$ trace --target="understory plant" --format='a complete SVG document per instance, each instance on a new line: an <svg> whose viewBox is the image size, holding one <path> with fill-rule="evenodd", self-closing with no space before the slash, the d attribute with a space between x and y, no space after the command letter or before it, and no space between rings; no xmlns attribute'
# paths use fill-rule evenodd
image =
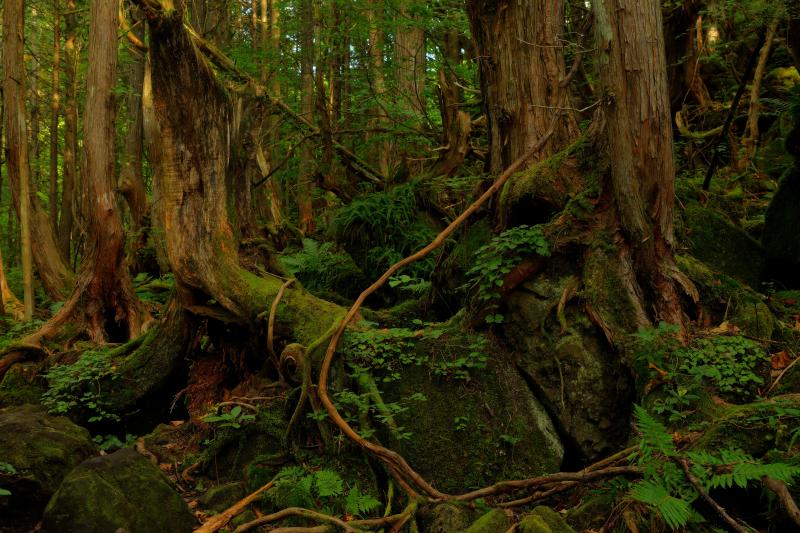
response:
<svg viewBox="0 0 800 533"><path fill-rule="evenodd" d="M643 479L632 485L629 493L631 498L648 506L673 530L688 527L695 532L706 520L695 505L701 496L706 496L713 490L722 490L736 487L743 489L761 481L764 476L790 485L800 473L800 467L780 462L765 462L736 449L722 449L713 451L679 451L665 426L653 417L644 409L637 405L634 409L637 428L642 436L635 461L642 470Z"/></svg>
<svg viewBox="0 0 800 533"><path fill-rule="evenodd" d="M71 364L56 364L45 374L49 387L40 400L51 414L65 414L80 413L88 415L87 422L97 422L105 420L119 421L119 416L110 411L110 407L101 388L101 382L108 379L115 380L118 376L112 350L87 350L81 354L78 360Z"/></svg>

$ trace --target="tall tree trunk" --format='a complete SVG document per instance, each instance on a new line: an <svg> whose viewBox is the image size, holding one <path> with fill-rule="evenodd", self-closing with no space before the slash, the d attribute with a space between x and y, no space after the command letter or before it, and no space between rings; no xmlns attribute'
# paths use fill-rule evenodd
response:
<svg viewBox="0 0 800 533"><path fill-rule="evenodd" d="M652 308L654 312L651 318L677 324L683 324L682 304L677 287L681 286L689 295L695 295L692 284L678 271L673 258L673 212L675 175L670 108L667 85L661 10L659 0L603 0L594 3L596 19L596 33L600 78L606 93L613 96L606 104L607 129L612 169L610 188L625 242L623 248L630 254L631 264L630 292L643 302L640 309L640 322L649 314L643 310Z"/></svg>
<svg viewBox="0 0 800 533"><path fill-rule="evenodd" d="M314 14L313 0L301 0L301 19L305 22L300 31L301 65L301 114L309 120L313 120L314 108L314 76L313 72L315 57L314 32L316 25ZM299 218L298 227L305 236L314 232L315 228L312 200L315 167L314 160L314 145L309 142L304 142L301 151L301 157L298 181L297 199L299 210Z"/></svg>
<svg viewBox="0 0 800 533"><path fill-rule="evenodd" d="M4 270L4 265L2 255L0 251L0 315L10 314L12 316L17 320L22 320L25 316L24 306L11 291L8 285Z"/></svg>
<svg viewBox="0 0 800 533"><path fill-rule="evenodd" d="M382 0L368 0L368 8L367 15L369 27L368 45L369 49L369 71L371 75L371 86L372 94L375 104L369 115L373 117L368 125L370 129L382 130L387 126L387 119L384 99L385 91L384 60L383 2ZM385 139L386 132L381 131L376 134L367 133L366 142L372 145L374 153L373 161L377 162L377 166L382 175L389 176L390 164L389 144Z"/></svg>
<svg viewBox="0 0 800 533"><path fill-rule="evenodd" d="M146 316L135 295L128 270L125 264L124 241L125 234L117 204L114 179L115 102L114 87L116 80L117 52L118 4L107 0L93 0L91 4L91 19L89 35L89 67L87 77L85 148L86 172L83 186L86 200L87 231L88 241L80 266L76 286L70 298L39 334L49 336L59 331L62 324L79 322L95 342L122 342L138 336Z"/></svg>
<svg viewBox="0 0 800 533"><path fill-rule="evenodd" d="M23 57L24 37L24 7L23 0L9 0L6 4L3 18L4 104L8 142L6 160L10 182L15 185L16 193L21 232L21 253L23 273L24 307L24 320L31 320L33 313L33 272L30 219L30 171L28 155L25 101L25 70Z"/></svg>
<svg viewBox="0 0 800 533"><path fill-rule="evenodd" d="M489 171L493 174L500 174L504 168L527 152L549 129L557 108L568 107L568 91L560 85L566 74L563 54L564 8L563 0L533 0L525 3L508 0L468 0L467 7L479 59L482 91L485 99L490 139ZM539 154L539 159L544 159L571 142L578 135L577 122L571 113L560 120L556 130Z"/></svg>
<svg viewBox="0 0 800 533"><path fill-rule="evenodd" d="M398 25L395 43L395 60L397 67L397 76L399 95L413 114L416 120L424 119L426 114L425 103L426 62L425 35L418 18L408 7L413 7L413 3L407 2L399 2Z"/></svg>
<svg viewBox="0 0 800 533"><path fill-rule="evenodd" d="M65 90L66 94L64 116L65 120L64 143L64 171L62 183L61 212L59 227L59 248L64 258L68 261L71 256L71 242L74 229L75 197L75 188L77 181L77 140L78 124L77 101L77 72L79 51L77 37L76 0L67 0L65 20L66 31L65 42Z"/></svg>
<svg viewBox="0 0 800 533"><path fill-rule="evenodd" d="M51 77L51 116L50 127L49 198L50 221L53 232L57 235L58 229L58 158L59 144L60 100L61 36L60 31L61 25L60 0L53 0L54 17L53 22L53 63Z"/></svg>

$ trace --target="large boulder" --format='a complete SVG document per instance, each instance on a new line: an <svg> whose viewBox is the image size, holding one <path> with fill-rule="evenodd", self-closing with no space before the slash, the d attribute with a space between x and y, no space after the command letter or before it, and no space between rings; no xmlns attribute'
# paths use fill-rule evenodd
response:
<svg viewBox="0 0 800 533"><path fill-rule="evenodd" d="M624 443L629 431L628 419L633 393L632 377L618 351L609 345L602 332L588 318L581 299L564 298L565 294L579 295L584 292L586 298L591 298L590 291L601 291L592 278L579 283L579 274L562 262L555 262L535 278L525 282L507 297L504 331L507 340L519 355L519 367L542 403L552 415L568 449L568 467L576 468L583 463L614 452ZM628 309L606 305L603 309L609 314L620 315L613 320L624 329Z"/></svg>
<svg viewBox="0 0 800 533"><path fill-rule="evenodd" d="M0 488L10 491L10 496L0 498L0 524L12 524L23 529L36 523L47 502L56 491L65 476L76 466L99 451L92 441L88 431L76 425L66 418L49 416L43 408L31 405L24 405L0 411L0 480Z"/></svg>
<svg viewBox="0 0 800 533"><path fill-rule="evenodd" d="M519 523L518 530L521 533L576 533L559 514L549 507L543 506L537 506L532 512L524 516Z"/></svg>
<svg viewBox="0 0 800 533"><path fill-rule="evenodd" d="M784 286L795 287L800 286L800 278L797 274L800 268L800 239L796 232L800 224L800 210L796 209L800 201L800 165L797 164L783 176L766 212L764 230L762 240L767 256L766 275L781 282Z"/></svg>
<svg viewBox="0 0 800 533"><path fill-rule="evenodd" d="M196 525L196 520L186 503L171 487L159 469L132 449L126 448L106 456L89 459L78 466L66 477L46 507L42 522L44 533L80 532L85 533L107 533L122 530L132 533L172 533L191 532Z"/></svg>
<svg viewBox="0 0 800 533"><path fill-rule="evenodd" d="M510 358L493 348L486 368L475 371L475 378L468 382L448 377L437 376L425 365L410 365L403 368L402 379L380 384L383 400L388 403L400 404L413 395L422 393L426 400L394 416L395 424L411 434L407 439L396 440L385 434L380 436L409 461L418 472L440 490L447 492L459 492L488 485L498 480L535 476L560 470L564 449L548 413L534 395ZM441 350L449 341L442 337L432 346L419 347L423 351L443 357Z"/></svg>

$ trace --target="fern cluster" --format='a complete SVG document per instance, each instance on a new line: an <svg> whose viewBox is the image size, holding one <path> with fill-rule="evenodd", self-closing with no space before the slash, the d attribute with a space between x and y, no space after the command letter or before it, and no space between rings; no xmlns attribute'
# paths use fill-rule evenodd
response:
<svg viewBox="0 0 800 533"><path fill-rule="evenodd" d="M301 507L316 510L332 515L365 516L382 505L379 500L368 494L361 492L356 485L346 490L344 481L336 471L323 469L315 471L311 471L299 466L293 466L282 469L277 476L274 487L265 493L265 498L279 507Z"/></svg>
<svg viewBox="0 0 800 533"><path fill-rule="evenodd" d="M638 462L643 472L643 479L632 486L630 497L649 506L661 517L666 525L674 530L705 521L703 517L692 505L700 496L677 462L688 461L690 472L706 492L714 489L745 488L754 482L758 482L765 476L790 484L800 473L800 467L782 463L765 463L739 450L723 449L715 453L700 451L683 453L677 450L667 429L640 406L635 406L634 412L641 437Z"/></svg>
<svg viewBox="0 0 800 533"><path fill-rule="evenodd" d="M335 292L347 297L352 297L364 286L366 279L363 273L348 254L335 249L334 244L329 242L321 243L305 237L302 241L302 250L281 255L280 260L284 267L302 283L304 287L312 292L321 293Z"/></svg>

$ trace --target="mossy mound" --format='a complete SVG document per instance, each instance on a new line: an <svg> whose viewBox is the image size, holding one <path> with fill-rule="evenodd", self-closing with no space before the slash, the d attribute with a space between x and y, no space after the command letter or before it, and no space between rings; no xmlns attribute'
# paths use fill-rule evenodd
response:
<svg viewBox="0 0 800 533"><path fill-rule="evenodd" d="M55 493L63 479L74 467L99 452L87 430L76 425L66 418L49 416L41 406L24 405L0 411L0 462L7 463L13 468L14 474L0 470L0 488L11 491L11 496L0 498L0 517L22 527L33 524L37 521L49 498Z"/></svg>
<svg viewBox="0 0 800 533"><path fill-rule="evenodd" d="M426 533L450 533L464 530L478 518L479 512L474 507L470 507L467 503L459 502L449 502L422 509L418 515L420 530Z"/></svg>
<svg viewBox="0 0 800 533"><path fill-rule="evenodd" d="M684 240L693 255L714 269L754 287L758 286L764 266L765 253L761 245L740 228L734 225L718 213L697 203L688 204L682 214L684 234Z"/></svg>
<svg viewBox="0 0 800 533"><path fill-rule="evenodd" d="M526 515L519 523L518 530L521 533L574 533L574 531L559 514L550 508L545 506L537 506L531 513Z"/></svg>
<svg viewBox="0 0 800 533"><path fill-rule="evenodd" d="M761 339L770 339L775 331L776 323L774 316L765 302L765 298L729 275L715 271L708 265L694 257L686 255L678 255L676 260L679 267L697 287L701 296L700 300L707 314L707 318L716 324L726 320L739 328L746 335Z"/></svg>
<svg viewBox="0 0 800 533"><path fill-rule="evenodd" d="M509 343L519 352L519 366L537 394L557 422L559 428L568 439L568 443L579 455L578 459L590 460L618 450L629 432L628 417L633 391L632 375L624 365L620 356L605 340L601 331L590 322L577 296L582 291L577 275L570 275L570 268L560 263L551 265L534 279L526 282L508 297L506 320L504 331ZM576 297L562 303L563 295L571 293ZM623 324L626 320L620 319L616 323ZM620 310L621 315L627 315L627 311Z"/></svg>
<svg viewBox="0 0 800 533"><path fill-rule="evenodd" d="M485 514L463 531L463 533L491 533L507 531L511 524L512 512L497 509L493 509Z"/></svg>
<svg viewBox="0 0 800 533"><path fill-rule="evenodd" d="M41 396L46 390L39 382L37 378L38 365L32 364L18 364L11 367L7 372L0 383L0 407L4 407L27 404L39 404Z"/></svg>
<svg viewBox="0 0 800 533"><path fill-rule="evenodd" d="M215 514L223 511L243 498L247 495L247 489L244 483L237 482L226 483L212 487L204 494L199 498L199 502L206 511Z"/></svg>
<svg viewBox="0 0 800 533"><path fill-rule="evenodd" d="M384 402L401 403L413 394L422 393L426 400L395 416L395 423L411 434L409 438L392 444L418 472L440 490L457 492L487 485L498 480L538 475L559 470L563 457L563 448L548 414L534 396L510 359L493 354L485 369L480 370L479 378L467 383L453 378L434 376L424 365L404 367L401 380L382 384ZM446 347L446 340L440 339L439 349Z"/></svg>
<svg viewBox="0 0 800 533"><path fill-rule="evenodd" d="M716 406L705 416L710 423L703 433L691 446L691 450L716 451L724 448L739 449L758 459L774 448L787 448L791 440L793 431L797 426L800 409L800 394L787 394L766 400L740 405L728 405Z"/></svg>
<svg viewBox="0 0 800 533"><path fill-rule="evenodd" d="M71 531L85 533L107 533L123 529L131 532L170 533L190 532L196 525L196 520L183 499L174 491L158 468L132 449L122 449L112 454L87 460L73 470L65 479L46 507L42 523L44 533L61 533Z"/></svg>

